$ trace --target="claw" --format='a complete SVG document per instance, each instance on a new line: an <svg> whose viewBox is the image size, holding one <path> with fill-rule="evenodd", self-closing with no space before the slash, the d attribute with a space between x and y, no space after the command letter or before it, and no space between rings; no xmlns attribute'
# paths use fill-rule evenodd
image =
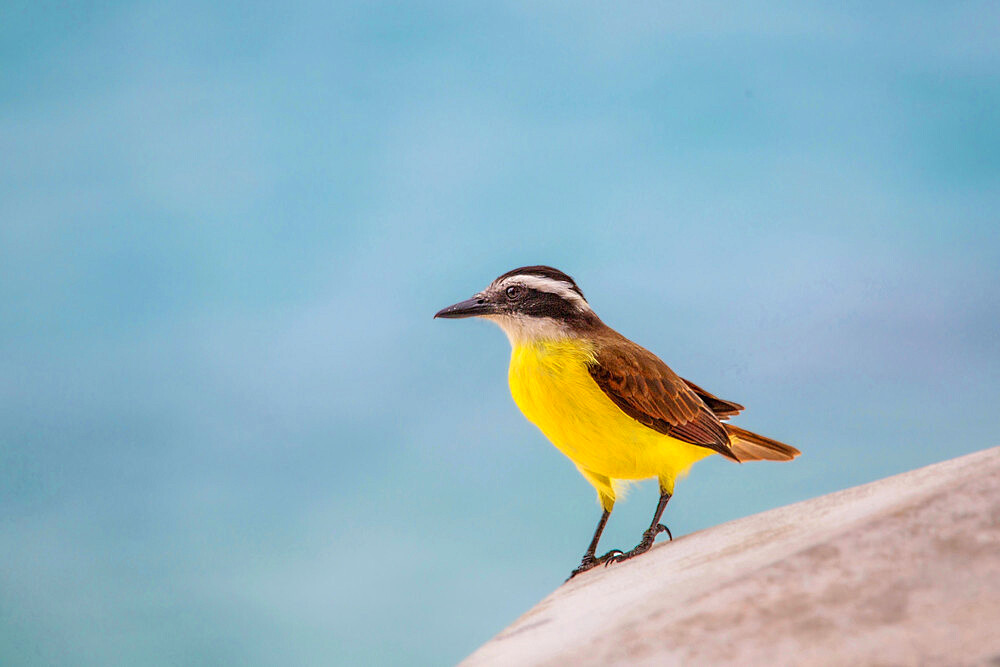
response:
<svg viewBox="0 0 1000 667"><path fill-rule="evenodd" d="M620 562L625 559L625 554L621 550L613 549L599 559L604 562L605 567L607 567L612 563Z"/></svg>
<svg viewBox="0 0 1000 667"><path fill-rule="evenodd" d="M566 581L568 581L580 573L587 571L597 566L601 561L588 554L581 562L581 564L575 569L570 574Z"/></svg>
<svg viewBox="0 0 1000 667"><path fill-rule="evenodd" d="M606 562L619 556L623 554L622 550L616 549L612 549L600 557L597 561L599 563Z"/></svg>
<svg viewBox="0 0 1000 667"><path fill-rule="evenodd" d="M657 524L655 527L656 532L653 535L653 539L657 535L664 532L668 535L670 541L674 540L673 539L672 534L670 530L666 525L662 524Z"/></svg>
<svg viewBox="0 0 1000 667"><path fill-rule="evenodd" d="M659 533L666 532L672 541L672 535L668 527L662 524L658 524L644 531L642 541L634 548L628 552L623 552L619 550L614 550L604 555L600 560L604 560L605 568L612 563L619 563L644 553L652 547L656 537Z"/></svg>

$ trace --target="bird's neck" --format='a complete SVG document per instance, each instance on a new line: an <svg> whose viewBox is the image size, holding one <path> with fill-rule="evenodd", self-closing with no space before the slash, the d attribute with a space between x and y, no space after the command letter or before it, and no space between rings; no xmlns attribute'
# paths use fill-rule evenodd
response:
<svg viewBox="0 0 1000 667"><path fill-rule="evenodd" d="M507 336L513 348L541 344L547 342L556 342L575 337L572 329L564 323L552 318L526 317L514 317L501 315L487 317L499 326Z"/></svg>

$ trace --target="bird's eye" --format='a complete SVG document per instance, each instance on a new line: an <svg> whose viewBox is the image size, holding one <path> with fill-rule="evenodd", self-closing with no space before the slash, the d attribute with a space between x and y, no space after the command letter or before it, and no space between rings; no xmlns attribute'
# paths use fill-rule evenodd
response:
<svg viewBox="0 0 1000 667"><path fill-rule="evenodd" d="M521 288L518 286L511 286L506 289L506 294L508 298L513 300L520 296L521 292Z"/></svg>

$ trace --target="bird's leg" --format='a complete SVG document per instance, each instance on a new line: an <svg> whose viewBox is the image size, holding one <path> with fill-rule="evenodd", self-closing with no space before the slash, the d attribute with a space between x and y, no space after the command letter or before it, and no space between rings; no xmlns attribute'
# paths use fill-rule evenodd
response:
<svg viewBox="0 0 1000 667"><path fill-rule="evenodd" d="M613 555L623 553L618 550L614 550L598 558L594 556L601 536L611 512L609 509L604 509L590 544L582 559L580 566L573 570L569 579L604 562Z"/></svg>
<svg viewBox="0 0 1000 667"><path fill-rule="evenodd" d="M670 492L666 491L661 488L661 495L653 518L650 527L643 534L642 539L638 545L628 552L613 555L609 552L608 557L605 563L606 566L613 562L620 562L646 552L651 548L658 534L666 532L672 541L672 535L668 527L659 523L660 519L665 508L672 495Z"/></svg>

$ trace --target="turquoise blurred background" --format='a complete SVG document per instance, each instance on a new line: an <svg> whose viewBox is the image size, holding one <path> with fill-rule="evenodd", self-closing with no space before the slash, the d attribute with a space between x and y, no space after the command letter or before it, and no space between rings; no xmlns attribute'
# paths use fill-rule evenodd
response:
<svg viewBox="0 0 1000 667"><path fill-rule="evenodd" d="M0 663L7 665L345 664L434 665L456 662L561 583L585 549L599 512L591 487L515 408L506 389L507 339L488 322L431 320L435 310L469 296L510 267L546 262L574 276L603 320L657 353L685 377L750 408L736 423L799 446L805 455L793 464L732 464L713 456L681 483L665 517L676 535L997 444L1000 393L1000 13L997 3L637 3L64 3L0 3ZM601 548L633 546L655 506L656 486L647 482L617 507Z"/></svg>

